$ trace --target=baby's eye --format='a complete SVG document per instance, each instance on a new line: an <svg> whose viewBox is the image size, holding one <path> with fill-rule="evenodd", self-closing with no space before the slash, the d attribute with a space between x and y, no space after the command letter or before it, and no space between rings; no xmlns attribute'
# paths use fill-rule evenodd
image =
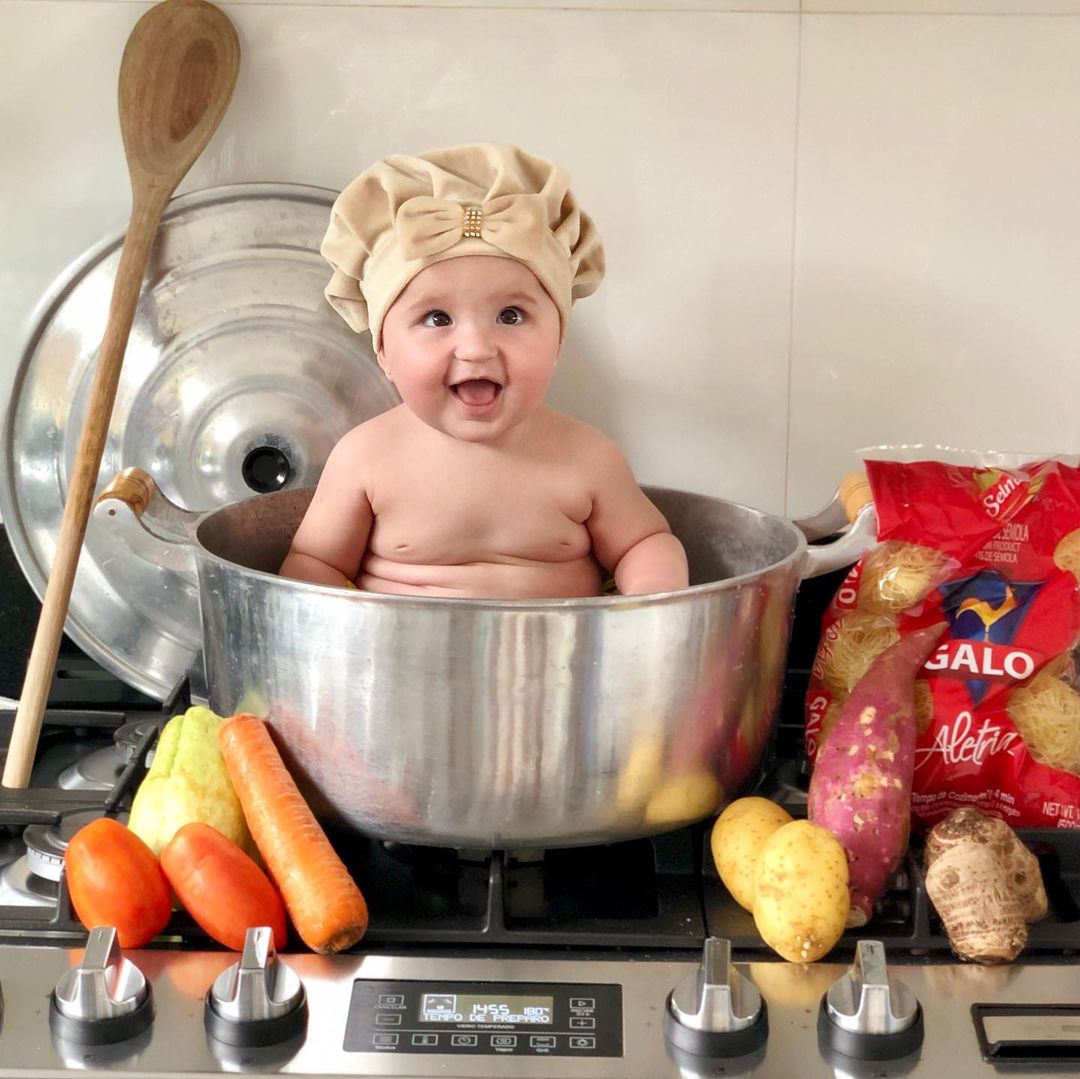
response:
<svg viewBox="0 0 1080 1079"><path fill-rule="evenodd" d="M498 316L498 321L503 324L508 325L517 325L522 323L526 317L524 313L519 307L510 306L501 310Z"/></svg>
<svg viewBox="0 0 1080 1079"><path fill-rule="evenodd" d="M427 313L424 317L423 321L424 325L432 327L443 327L450 326L452 321L449 315L444 311L436 309Z"/></svg>

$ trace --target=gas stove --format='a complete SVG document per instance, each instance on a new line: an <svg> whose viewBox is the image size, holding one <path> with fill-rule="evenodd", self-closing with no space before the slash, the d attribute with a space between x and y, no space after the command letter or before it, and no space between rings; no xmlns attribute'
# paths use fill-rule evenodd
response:
<svg viewBox="0 0 1080 1079"><path fill-rule="evenodd" d="M85 819L105 812L123 818L164 721L187 701L100 706L110 695L98 670L80 694L77 674L57 689L65 706L49 709L29 791L0 790L0 1076L48 1075L75 1068L94 1074L198 1075L229 1071L294 1075L658 1077L668 1075L848 1076L979 1076L1017 1069L1027 1077L1077 1072L1080 1058L1080 832L1020 833L1041 860L1051 915L1033 927L1020 963L981 968L956 962L928 901L917 856L909 857L868 927L848 933L826 961L803 967L777 960L714 875L705 825L607 847L543 851L458 851L400 846L345 832L330 835L368 899L372 922L366 938L347 954L327 958L289 947L278 956L256 930L241 957L218 946L181 912L149 948L122 953L105 929L89 935L73 916L60 868L65 840ZM759 790L798 813L806 787L799 746L802 690L812 646L799 636L799 613L776 745ZM0 747L9 736L12 712L0 710ZM76 708L79 695L100 703Z"/></svg>
<svg viewBox="0 0 1080 1079"><path fill-rule="evenodd" d="M333 838L370 902L371 930L350 954L330 958L292 951L262 957L263 966L281 963L303 989L304 1013L297 1031L269 1045L234 1045L206 1018L208 991L238 963L259 964L218 947L180 913L151 948L109 957L103 966L115 985L121 964L131 964L149 988L154 1019L133 1036L98 1046L93 1031L64 1030L50 1014L50 997L71 971L89 963L93 943L71 912L60 868L65 837L87 818L106 812L122 817L165 715L48 715L42 751L30 791L3 791L0 902L1 1075L47 1074L69 1066L104 1075L117 1071L177 1075L237 1070L308 1075L633 1076L744 1074L805 1075L994 1074L983 1053L1005 1063L1042 1058L1044 1065L1025 1065L1025 1075L1058 1074L1080 1062L1080 832L1023 833L1040 858L1052 906L1049 919L1035 926L1021 963L991 969L956 963L926 898L919 862L911 857L866 929L846 936L828 962L800 967L770 958L749 917L726 893L711 867L704 826L608 847L556 851L474 852L400 847L353 835ZM842 1053L819 1028L824 1000L873 957L868 947L887 963L884 984L918 1002L923 1038L897 1060L866 1061ZM737 1010L750 988L764 1001L768 1024L759 1042L729 1058L701 1056L664 1034L670 994L680 986L692 1009L715 987L698 988L704 970ZM762 788L797 812L803 784L797 764L782 761Z"/></svg>

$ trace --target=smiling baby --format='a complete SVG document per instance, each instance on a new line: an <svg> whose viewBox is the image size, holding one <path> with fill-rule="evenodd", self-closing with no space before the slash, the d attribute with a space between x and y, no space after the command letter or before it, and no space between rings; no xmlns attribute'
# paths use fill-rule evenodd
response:
<svg viewBox="0 0 1080 1079"><path fill-rule="evenodd" d="M603 274L603 249L591 220L578 208L562 170L511 146L465 145L420 155L387 157L360 175L338 197L321 251L336 268L326 296L355 331L369 329L378 362L404 403L354 428L336 444L280 572L285 577L382 593L520 599L596 596L609 574L622 594L671 591L688 585L685 553L663 517L642 492L618 446L598 431L545 405L573 301L596 290Z"/></svg>

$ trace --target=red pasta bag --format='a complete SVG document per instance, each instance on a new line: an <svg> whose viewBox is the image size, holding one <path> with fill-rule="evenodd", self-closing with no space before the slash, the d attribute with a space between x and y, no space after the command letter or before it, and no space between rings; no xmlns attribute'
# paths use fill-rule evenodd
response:
<svg viewBox="0 0 1080 1079"><path fill-rule="evenodd" d="M915 701L919 724L912 797L914 820L928 826L960 806L973 806L1019 827L1080 827L1080 703L1073 652L1080 634L1080 467L1061 459L1031 460L994 454L951 454L949 461L867 459L866 468L879 518L878 543L849 573L825 614L806 701L806 748L812 761L834 715L874 658L906 633L944 619L949 627L915 683Z"/></svg>

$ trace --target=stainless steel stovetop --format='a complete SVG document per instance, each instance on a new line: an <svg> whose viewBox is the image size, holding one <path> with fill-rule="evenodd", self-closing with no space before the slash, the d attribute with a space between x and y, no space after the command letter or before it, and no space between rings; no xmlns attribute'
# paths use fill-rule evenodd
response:
<svg viewBox="0 0 1080 1079"><path fill-rule="evenodd" d="M869 1076L990 1076L1002 1073L982 1060L972 1008L991 1001L997 1006L1072 1001L1073 1018L1025 1016L1013 1021L1013 1036L1040 1029L1080 1045L1080 979L1076 966L1015 965L997 969L901 963L892 968L922 1002L926 1039L916 1055L893 1063L829 1059L819 1046L818 1012L823 994L847 967L830 962L801 967L777 962L752 962L743 968L768 1002L769 1033L763 1050L724 1062L675 1058L662 1032L666 996L696 965L690 961L529 957L436 957L368 954L330 958L304 954L282 956L305 985L309 1011L306 1035L297 1044L241 1050L209 1038L203 1025L206 988L237 957L221 952L140 951L129 955L151 984L157 1014L146 1034L114 1047L68 1045L49 1032L49 996L56 982L82 954L68 949L0 946L0 978L5 998L0 1043L0 1076L53 1075L70 1068L101 1076L122 1072L166 1077L240 1070L252 1074L487 1077L496 1076L660 1079L664 1076L753 1075L766 1077ZM494 997L510 988L579 1004L564 1017L580 1019L580 1025L421 1022L415 1005L424 993L465 986ZM1077 1074L1076 1055L1069 1064L1021 1068L1024 1076Z"/></svg>
<svg viewBox="0 0 1080 1079"><path fill-rule="evenodd" d="M19 861L9 826L0 879L0 1076L44 1076L75 1068L92 1074L193 1075L238 1071L261 1075L658 1077L670 1075L842 1076L990 1076L1005 1070L1031 1076L1080 1073L1080 869L1076 834L1043 851L1045 865L1059 867L1050 884L1052 914L1046 925L1034 927L1027 961L1000 967L972 967L952 960L920 894L918 866L910 861L866 932L845 937L833 961L798 967L769 957L751 923L709 871L703 829L606 850L448 860L446 852L395 850L371 843L350 856L372 906L372 935L350 954L334 958L294 952L262 957L269 970L278 962L299 979L305 1012L302 1029L271 1045L244 1048L206 1019L208 990L239 961L178 915L157 946L99 963L106 992L121 997L133 977L147 986L146 1026L116 1043L96 1045L93 1024L73 1030L53 1015L52 995L87 961L86 933L71 917L56 861L22 850L21 859L47 875L19 907L3 889ZM819 1028L823 1001L872 939L880 939L889 977L912 993L921 1011L922 1042L896 1059L873 1061L841 1054ZM702 941L711 934L731 943L733 966L765 1003L767 1033L732 1057L694 1055L665 1037L664 1018L677 985L695 1008ZM79 728L81 742L47 727L49 786L27 795L63 822L83 798L124 807L122 788L144 765L153 737L154 718L112 730ZM706 1005L746 1012L746 987L728 973ZM15 792L3 792L0 823L15 801ZM891 984L894 1008L904 991Z"/></svg>

